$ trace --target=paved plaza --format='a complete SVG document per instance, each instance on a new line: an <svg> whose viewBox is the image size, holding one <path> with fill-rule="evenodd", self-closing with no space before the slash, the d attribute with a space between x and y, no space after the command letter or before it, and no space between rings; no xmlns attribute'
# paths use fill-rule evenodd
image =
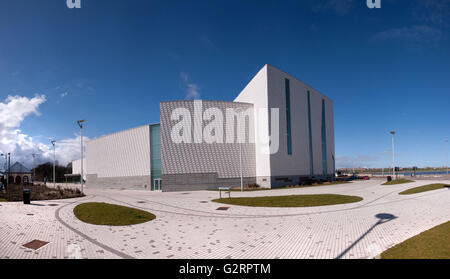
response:
<svg viewBox="0 0 450 279"><path fill-rule="evenodd" d="M307 194L340 194L362 196L363 200L356 203L340 205L300 208L263 208L228 205L229 209L223 212L216 209L224 204L211 202L220 195L215 191L181 192L166 193L134 190L86 189L86 197L68 200L36 201L29 205L14 202L0 203L0 258L50 259L55 258L154 258L160 259L229 258L234 259L251 258L292 258L307 259L340 258L348 259L373 258L388 248L435 226L450 220L450 192L448 188L411 195L398 195L402 190L433 183L450 183L450 181L419 181L412 183L387 186L381 186L381 180L369 180L337 185L251 192L232 192L231 197ZM105 202L133 207L149 211L158 216L155 220L141 224L121 227L89 225L80 221L73 215L73 208L83 202ZM37 251L21 246L33 240L50 242ZM389 219L383 219L388 213L396 217Z"/></svg>

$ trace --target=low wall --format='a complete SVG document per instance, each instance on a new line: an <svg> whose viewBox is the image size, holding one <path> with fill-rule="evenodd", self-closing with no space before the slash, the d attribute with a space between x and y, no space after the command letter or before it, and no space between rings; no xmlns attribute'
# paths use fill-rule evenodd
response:
<svg viewBox="0 0 450 279"><path fill-rule="evenodd" d="M218 178L217 173L197 173L193 174L162 174L162 192L185 191L192 191L201 190L216 189L221 186L224 186L234 188L240 187L241 183L239 178ZM253 177L244 177L243 180L244 187L251 183L255 183L256 179Z"/></svg>
<svg viewBox="0 0 450 279"><path fill-rule="evenodd" d="M110 177L100 178L92 174L87 174L87 184L88 188L94 188L117 189L130 189L141 190L150 189L151 185L150 181L151 177L150 175L144 176L139 176L117 177Z"/></svg>

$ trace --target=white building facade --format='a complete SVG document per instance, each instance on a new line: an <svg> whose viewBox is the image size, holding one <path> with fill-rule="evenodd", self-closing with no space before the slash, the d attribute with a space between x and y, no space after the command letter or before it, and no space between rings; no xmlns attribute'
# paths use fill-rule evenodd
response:
<svg viewBox="0 0 450 279"><path fill-rule="evenodd" d="M251 183L270 188L293 185L313 180L333 180L335 165L333 102L321 93L288 74L270 65L265 65L242 91L233 102L219 101L178 101L162 102L160 106L160 124L148 125L110 135L89 141L86 146L86 158L87 186L92 187L160 190L165 191L180 191L212 189L222 186L239 187L242 183L246 186Z"/></svg>

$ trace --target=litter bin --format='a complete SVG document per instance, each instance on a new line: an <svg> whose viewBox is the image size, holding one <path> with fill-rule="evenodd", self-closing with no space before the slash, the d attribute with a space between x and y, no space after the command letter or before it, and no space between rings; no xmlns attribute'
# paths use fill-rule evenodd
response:
<svg viewBox="0 0 450 279"><path fill-rule="evenodd" d="M30 193L31 195L30 189L23 189L23 203L26 204L30 204Z"/></svg>
<svg viewBox="0 0 450 279"><path fill-rule="evenodd" d="M391 176L387 176L387 180L388 182L392 181L392 177Z"/></svg>

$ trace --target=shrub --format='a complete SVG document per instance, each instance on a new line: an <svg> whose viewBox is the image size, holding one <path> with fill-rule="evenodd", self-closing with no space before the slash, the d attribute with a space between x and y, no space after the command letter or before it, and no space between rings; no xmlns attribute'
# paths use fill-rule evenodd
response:
<svg viewBox="0 0 450 279"><path fill-rule="evenodd" d="M248 188L253 189L260 188L260 185L256 183L249 183L248 186Z"/></svg>

